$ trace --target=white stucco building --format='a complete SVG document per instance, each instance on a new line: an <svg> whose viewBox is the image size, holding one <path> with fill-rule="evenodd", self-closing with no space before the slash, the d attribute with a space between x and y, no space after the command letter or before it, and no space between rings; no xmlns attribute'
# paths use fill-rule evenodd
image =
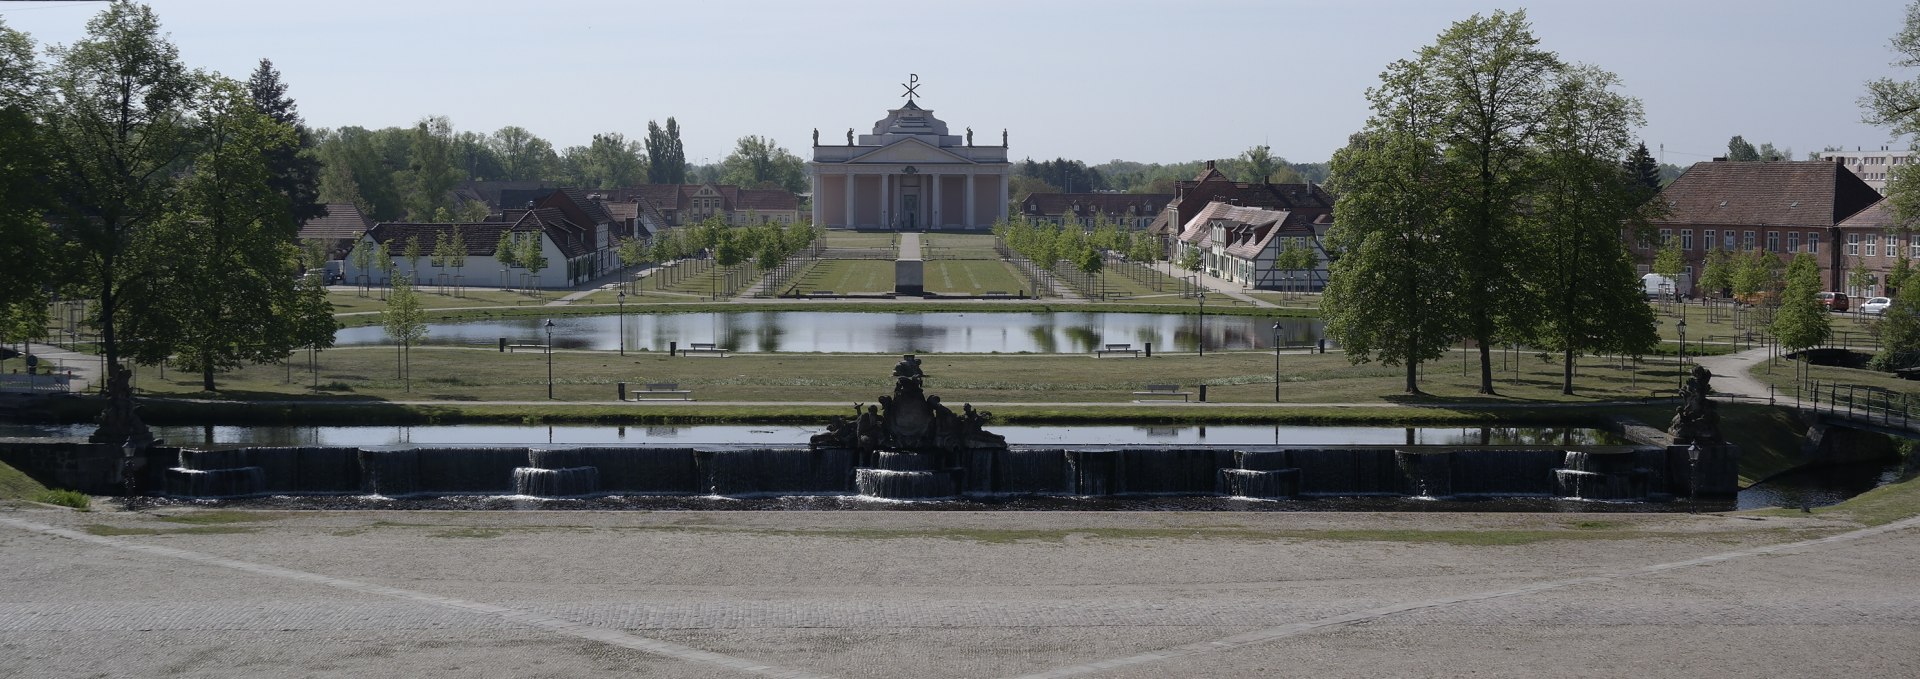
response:
<svg viewBox="0 0 1920 679"><path fill-rule="evenodd" d="M1009 165L1005 130L998 145L976 146L970 127L961 135L949 134L948 125L911 101L874 124L872 134L856 136L853 128L847 131L845 145L823 145L817 128L814 132L813 158L809 165L813 189L812 222L834 228L921 229L986 229L1007 216Z"/></svg>
<svg viewBox="0 0 1920 679"><path fill-rule="evenodd" d="M1884 195L1895 167L1916 162L1916 152L1908 149L1895 149L1883 146L1874 151L1861 151L1857 146L1855 151L1822 151L1819 159L1837 163L1847 168L1870 186Z"/></svg>

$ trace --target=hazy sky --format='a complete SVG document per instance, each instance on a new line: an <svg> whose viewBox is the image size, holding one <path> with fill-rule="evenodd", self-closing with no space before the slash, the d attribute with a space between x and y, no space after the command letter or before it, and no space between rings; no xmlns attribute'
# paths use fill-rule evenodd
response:
<svg viewBox="0 0 1920 679"><path fill-rule="evenodd" d="M864 133L898 103L909 72L920 75L921 102L958 132L970 125L984 144L1008 127L1015 157L1166 162L1230 156L1261 142L1293 161L1325 161L1368 116L1363 94L1388 62L1410 56L1453 22L1478 12L1525 7L1544 48L1617 72L1647 109L1646 143L1680 166L1722 153L1731 134L1793 148L1797 157L1827 145L1875 147L1893 142L1883 130L1861 124L1857 101L1868 78L1916 76L1893 68L1889 39L1900 27L1906 3L1898 0L1558 0L1527 5L1428 0L1190 1L730 2L328 0L321 2L154 0L152 4L187 64L244 79L261 56L274 60L310 126L405 126L426 115L449 115L458 130L488 131L521 124L563 148L609 130L643 138L647 120L678 117L689 161L719 160L742 134L765 135L806 158L813 127L831 145L852 126ZM76 40L101 3L0 2L0 18L44 44Z"/></svg>

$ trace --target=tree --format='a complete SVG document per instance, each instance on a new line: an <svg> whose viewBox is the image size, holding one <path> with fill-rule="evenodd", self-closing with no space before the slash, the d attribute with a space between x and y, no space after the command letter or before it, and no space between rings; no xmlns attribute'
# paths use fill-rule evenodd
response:
<svg viewBox="0 0 1920 679"><path fill-rule="evenodd" d="M328 261L331 248L327 240L314 238L307 238L300 241L299 245L302 262L300 270L305 271L325 268Z"/></svg>
<svg viewBox="0 0 1920 679"><path fill-rule="evenodd" d="M149 7L116 1L88 22L85 36L72 44L48 49L56 62L47 77L50 85L45 137L53 164L49 177L61 203L55 209L61 225L56 235L76 261L82 284L92 290L103 358L113 371L119 368L124 351L120 329L125 293L148 283L132 275L129 255L141 232L159 222L166 214L174 183L174 171L191 151L189 106L195 91L195 79L180 62L177 48L160 36L160 24ZM109 392L110 399L123 403L131 393Z"/></svg>
<svg viewBox="0 0 1920 679"><path fill-rule="evenodd" d="M750 135L738 139L735 151L722 161L722 182L748 188L778 188L798 193L806 191L806 177L803 162L768 138Z"/></svg>
<svg viewBox="0 0 1920 679"><path fill-rule="evenodd" d="M32 41L24 34L10 28L0 18L0 160L0 212L0 262L8 263L0 268L0 342L24 341L45 329L49 286L57 274L56 250L44 216L54 205L54 194L48 191L45 180L51 169L40 110L45 94L44 74L35 59Z"/></svg>
<svg viewBox="0 0 1920 679"><path fill-rule="evenodd" d="M373 265L375 253L374 248L368 246L366 239L358 239L355 243L348 256L359 278L371 279L369 274ZM356 284L365 285L357 280Z"/></svg>
<svg viewBox="0 0 1920 679"><path fill-rule="evenodd" d="M1462 283L1460 302L1465 333L1477 342L1480 360L1480 393L1493 394L1492 348L1500 335L1524 336L1539 314L1538 296L1528 294L1519 264L1531 248L1521 224L1522 209L1537 180L1526 160L1543 127L1551 84L1563 66L1555 54L1540 49L1523 12L1497 12L1455 23L1419 55L1420 78L1411 96L1425 99L1437 114L1431 131L1441 152L1447 184L1456 187L1432 207L1450 221L1455 255L1452 264Z"/></svg>
<svg viewBox="0 0 1920 679"><path fill-rule="evenodd" d="M1759 152L1752 144L1739 135L1735 135L1729 140L1727 160L1732 161L1757 161L1761 159Z"/></svg>
<svg viewBox="0 0 1920 679"><path fill-rule="evenodd" d="M430 265L436 268L436 278L443 279L445 274L444 269L448 266L452 255L451 244L446 231L436 231L434 246L430 253Z"/></svg>
<svg viewBox="0 0 1920 679"><path fill-rule="evenodd" d="M463 174L455 164L452 154L452 125L446 117L431 117L419 121L408 135L407 168L396 177L396 182L405 192L404 204L409 221L430 222L438 209L451 207L451 190L463 179Z"/></svg>
<svg viewBox="0 0 1920 679"><path fill-rule="evenodd" d="M1700 284L1709 297L1724 297L1734 285L1733 280L1734 267L1731 253L1723 249L1712 249L1704 259Z"/></svg>
<svg viewBox="0 0 1920 679"><path fill-rule="evenodd" d="M1779 291L1782 281L1782 265L1778 257L1772 253L1754 249L1735 257L1732 275L1734 292L1738 297L1751 298L1758 304L1777 305L1779 299L1773 293Z"/></svg>
<svg viewBox="0 0 1920 679"><path fill-rule="evenodd" d="M517 263L526 269L534 282L534 288L542 287L539 280L540 272L548 267L550 263L544 252L544 240L540 232L536 231L526 235L531 236L522 239L514 258Z"/></svg>
<svg viewBox="0 0 1920 679"><path fill-rule="evenodd" d="M466 263L467 249L460 226L455 226L452 230L452 235L449 241L447 264L454 269L454 277L457 292L462 284L462 271Z"/></svg>
<svg viewBox="0 0 1920 679"><path fill-rule="evenodd" d="M410 392L410 347L428 336L424 312L419 298L409 276L402 275L394 278L393 289L381 314L382 325L386 336L395 342L398 350L396 371L397 377L405 380L406 390Z"/></svg>
<svg viewBox="0 0 1920 679"><path fill-rule="evenodd" d="M687 169L684 150L677 121L671 115L667 120L664 129L652 120L648 124L648 134L645 145L648 161L647 168L648 182L655 184L686 184Z"/></svg>
<svg viewBox="0 0 1920 679"><path fill-rule="evenodd" d="M273 160L299 144L294 129L258 111L241 83L213 76L195 116L198 153L192 157L172 199L172 209L163 219L136 235L133 262L142 284L127 291L126 337L135 343L131 355L146 365L170 359L200 373L205 391L216 391L215 373L247 362L277 362L298 344L286 312L294 306L298 251L286 196L276 184Z"/></svg>
<svg viewBox="0 0 1920 679"><path fill-rule="evenodd" d="M270 60L262 58L246 85L255 109L280 124L290 127L295 135L296 144L274 149L267 161L271 171L269 184L287 200L292 220L300 224L325 215L327 210L320 200L321 163L314 150L315 140L299 115L296 104L286 93L286 86Z"/></svg>
<svg viewBox="0 0 1920 679"><path fill-rule="evenodd" d="M420 237L416 234L408 236L403 245L402 256L408 261L409 267L408 276L417 281L418 273L418 262L423 253Z"/></svg>
<svg viewBox="0 0 1920 679"><path fill-rule="evenodd" d="M1676 285L1680 284L1680 277L1685 265L1684 254L1680 247L1680 243L1675 239L1669 239L1668 243L1657 252L1651 267L1653 273L1660 275L1674 281ZM1676 290L1676 295L1682 291Z"/></svg>
<svg viewBox="0 0 1920 679"><path fill-rule="evenodd" d="M1263 145L1256 145L1241 154L1241 160L1247 165L1246 181L1253 182L1267 182L1273 174L1280 163L1284 163L1284 159L1280 159L1276 163L1276 158L1271 155L1270 147Z"/></svg>
<svg viewBox="0 0 1920 679"><path fill-rule="evenodd" d="M1663 185L1660 168L1643 142L1640 142L1630 154L1622 166L1628 174L1641 188L1645 199L1651 199Z"/></svg>
<svg viewBox="0 0 1920 679"><path fill-rule="evenodd" d="M558 159L551 143L518 126L505 126L491 134L487 139L487 144L501 165L502 178L511 181L526 181L544 179L550 176Z"/></svg>
<svg viewBox="0 0 1920 679"><path fill-rule="evenodd" d="M1329 188L1339 197L1335 205L1335 220L1326 237L1329 245L1345 254L1333 262L1322 305L1328 335L1338 341L1353 364L1377 360L1389 366L1405 366L1404 392L1418 395L1418 364L1439 358L1459 335L1456 320L1461 305L1462 278L1452 272L1450 223L1437 217L1431 207L1445 191L1440 149L1423 135L1436 111L1426 108L1424 99L1410 96L1415 83L1424 75L1419 64L1402 60L1389 66L1383 84L1367 91L1376 111L1362 132L1334 155Z"/></svg>
<svg viewBox="0 0 1920 679"><path fill-rule="evenodd" d="M1179 263L1181 269L1191 272L1198 272L1202 268L1203 262L1203 258L1200 252L1197 248L1189 248L1182 253Z"/></svg>
<svg viewBox="0 0 1920 679"><path fill-rule="evenodd" d="M1920 285L1902 285L1880 321L1880 331L1881 349L1871 361L1871 367L1876 370L1889 371L1913 367L1920 363Z"/></svg>
<svg viewBox="0 0 1920 679"><path fill-rule="evenodd" d="M1878 278L1873 271L1866 265L1865 260L1856 260L1854 266L1850 268L1847 279L1849 287L1866 295L1871 296Z"/></svg>
<svg viewBox="0 0 1920 679"><path fill-rule="evenodd" d="M1788 268L1781 306L1773 318L1770 329L1782 346L1795 350L1813 347L1825 342L1831 335L1830 316L1817 294L1822 290L1818 263L1812 255L1803 252L1795 256Z"/></svg>
<svg viewBox="0 0 1920 679"><path fill-rule="evenodd" d="M642 157L642 147L640 143L628 140L621 133L611 132L604 134L595 134L589 146L569 148L568 160L577 166L576 184L585 188L612 188L640 184L646 175L645 162Z"/></svg>
<svg viewBox="0 0 1920 679"><path fill-rule="evenodd" d="M323 281L313 276L303 276L296 285L296 290L287 314L290 322L291 340L294 346L305 346L313 353L332 347L340 325L333 315L334 309Z"/></svg>

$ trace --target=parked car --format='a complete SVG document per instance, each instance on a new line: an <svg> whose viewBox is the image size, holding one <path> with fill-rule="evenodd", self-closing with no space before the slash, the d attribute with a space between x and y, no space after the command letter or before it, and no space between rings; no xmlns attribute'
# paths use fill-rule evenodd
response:
<svg viewBox="0 0 1920 679"><path fill-rule="evenodd" d="M1873 297L1868 299L1858 307L1858 311L1863 314L1872 315L1883 315L1891 303L1891 299L1887 297Z"/></svg>
<svg viewBox="0 0 1920 679"><path fill-rule="evenodd" d="M1850 301L1847 295L1841 292L1822 292L1818 295L1821 303L1831 311L1847 311L1850 306Z"/></svg>

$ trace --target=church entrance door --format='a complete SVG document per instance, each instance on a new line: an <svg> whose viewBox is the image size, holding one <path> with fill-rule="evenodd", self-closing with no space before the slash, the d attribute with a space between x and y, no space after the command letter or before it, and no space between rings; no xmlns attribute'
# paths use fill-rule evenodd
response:
<svg viewBox="0 0 1920 679"><path fill-rule="evenodd" d="M904 215L903 228L907 230L914 230L918 228L917 222L918 210L918 195L910 194L902 197L903 201L903 211Z"/></svg>

